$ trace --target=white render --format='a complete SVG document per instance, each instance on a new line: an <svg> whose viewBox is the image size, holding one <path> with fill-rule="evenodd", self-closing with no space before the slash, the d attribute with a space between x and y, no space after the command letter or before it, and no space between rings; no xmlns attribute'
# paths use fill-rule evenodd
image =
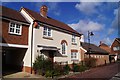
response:
<svg viewBox="0 0 120 80"><path fill-rule="evenodd" d="M81 61L80 50L80 45L81 47L80 42L80 37L77 37L76 35L76 41L77 45L73 45L71 39L72 41L72 35L64 32L53 29L51 29L52 31L52 37L50 37L54 40L51 40L43 38L43 26L39 25L39 27L37 28L33 28L33 47L32 47L33 51L32 59L32 63L34 63L35 60L38 55L41 55L40 49L41 50L39 46L38 48L38 45L49 46L56 47L60 49L59 52L61 55L61 47L62 49L61 42L62 40L66 40L68 44L67 49L67 54L65 57L64 54L61 58L61 56L57 56L58 54L57 52L54 57L54 62L68 62L68 64L72 64L73 62L71 59L71 49L78 50L78 61ZM29 16L23 8L22 8L20 12L23 16L24 18L25 16L25 19L31 23L29 29L29 35L28 50L25 56L24 61L25 62L24 66L29 66L31 65L30 61L31 57L30 59L31 55L31 45L32 45L31 42L31 38L33 23L34 20ZM47 58L48 53L47 51L44 53L44 57ZM54 26L49 26L49 25L47 26L52 28Z"/></svg>
<svg viewBox="0 0 120 80"><path fill-rule="evenodd" d="M28 35L29 33L28 40L28 48L26 52L25 56L23 60L24 61L24 65L23 66L31 67L31 39L32 29L33 19L27 14L26 13L22 8L20 12L21 14L30 24L29 28L29 32Z"/></svg>

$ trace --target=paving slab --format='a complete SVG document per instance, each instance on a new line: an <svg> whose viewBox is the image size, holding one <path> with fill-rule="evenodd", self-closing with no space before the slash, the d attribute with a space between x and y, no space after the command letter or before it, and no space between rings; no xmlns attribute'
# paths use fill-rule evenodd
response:
<svg viewBox="0 0 120 80"><path fill-rule="evenodd" d="M18 72L16 73L4 76L2 77L5 78L46 78L40 75L36 75L25 72Z"/></svg>

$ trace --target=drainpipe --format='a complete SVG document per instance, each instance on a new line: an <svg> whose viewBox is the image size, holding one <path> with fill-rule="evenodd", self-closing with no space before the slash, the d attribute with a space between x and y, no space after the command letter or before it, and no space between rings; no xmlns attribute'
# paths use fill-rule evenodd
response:
<svg viewBox="0 0 120 80"><path fill-rule="evenodd" d="M34 23L33 21L32 27L31 38L31 75L32 73L32 60L33 48L33 29L34 25L33 27Z"/></svg>
<svg viewBox="0 0 120 80"><path fill-rule="evenodd" d="M32 26L31 39L31 75L32 73L32 61L33 49L33 35L34 37L33 33L33 29L37 27L38 25L39 24L35 21L34 20Z"/></svg>

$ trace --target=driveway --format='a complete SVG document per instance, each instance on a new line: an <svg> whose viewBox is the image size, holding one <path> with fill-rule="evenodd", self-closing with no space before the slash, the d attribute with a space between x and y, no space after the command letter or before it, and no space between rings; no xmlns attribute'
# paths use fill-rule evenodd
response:
<svg viewBox="0 0 120 80"><path fill-rule="evenodd" d="M119 72L120 72L120 62L115 62L117 63L113 63L108 65L95 68L88 70L90 71L83 72L79 74L71 76L68 77L63 79L63 78L59 80L63 80L66 79L64 80L68 79L66 80L71 79L73 80L74 78L76 80L76 79L80 80L78 79L82 80L80 79L85 80L94 80L92 79L97 80L108 80L112 78L114 76Z"/></svg>

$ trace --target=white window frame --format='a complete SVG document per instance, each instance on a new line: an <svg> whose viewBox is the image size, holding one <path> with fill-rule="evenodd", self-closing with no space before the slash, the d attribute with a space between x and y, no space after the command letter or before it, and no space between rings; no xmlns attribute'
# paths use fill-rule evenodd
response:
<svg viewBox="0 0 120 80"><path fill-rule="evenodd" d="M78 52L71 52L71 60L78 60ZM75 56L76 56L76 57L75 58Z"/></svg>
<svg viewBox="0 0 120 80"><path fill-rule="evenodd" d="M46 37L52 37L52 29L46 26L45 25L43 28L43 36ZM46 31L46 35L44 34ZM46 30L44 30L45 28L46 27ZM50 32L51 35L49 35ZM50 31L49 32L49 30L50 30Z"/></svg>
<svg viewBox="0 0 120 80"><path fill-rule="evenodd" d="M9 25L9 29L8 33L18 35L22 35L22 25L18 23L14 22L10 22ZM11 27L12 29L11 25L12 23L16 25L13 27L14 31L12 33L11 31ZM20 28L18 28L17 29L17 25L20 25ZM19 29L19 33L17 33L15 32Z"/></svg>
<svg viewBox="0 0 120 80"><path fill-rule="evenodd" d="M61 51L62 55L67 55L67 45L64 41L61 45L62 47L61 46ZM65 48L64 52L63 50L63 45Z"/></svg>
<svg viewBox="0 0 120 80"><path fill-rule="evenodd" d="M74 35L72 35L72 43L76 43L77 41L76 40L76 36Z"/></svg>
<svg viewBox="0 0 120 80"><path fill-rule="evenodd" d="M120 50L120 46L117 46L112 48L114 49L112 50L116 51Z"/></svg>

